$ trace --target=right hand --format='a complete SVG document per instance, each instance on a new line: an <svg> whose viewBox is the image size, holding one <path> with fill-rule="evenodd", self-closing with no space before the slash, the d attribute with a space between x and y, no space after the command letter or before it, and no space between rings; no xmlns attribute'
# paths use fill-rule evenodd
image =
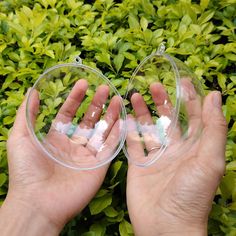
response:
<svg viewBox="0 0 236 236"><path fill-rule="evenodd" d="M4 218L4 212L9 212L10 215L17 211L23 221L24 215L35 215L31 220L38 218L45 222L58 233L67 221L80 212L91 200L99 189L103 181L109 165L109 163L97 169L84 171L76 171L71 169L67 169L46 157L44 153L33 143L32 138L27 128L25 115L26 111L26 98L19 109L9 138L7 144L9 171L10 178L9 185L9 191L1 209L1 213ZM85 143L79 143L73 142L65 133L61 133L53 127L50 128L49 132L45 137L53 150L66 154L65 158L70 158L71 162L91 161L91 164L96 164L97 158L103 160L110 156L117 143L117 131L117 121L119 120L120 102L119 98L114 96L111 100L103 119L107 122L108 126L103 136L98 136L95 130L90 140ZM74 87L59 111L54 122L67 124L71 122L84 96L88 86L86 80L79 80ZM90 105L83 119L80 124L85 129L93 129L96 123L100 118L103 107L109 95L109 86L103 85L98 88ZM39 99L37 91L35 89L32 93L32 101L29 106L31 123L35 123L39 107ZM97 137L99 141L103 137L105 146L101 151L95 149L101 147L93 145ZM38 222L38 228L43 228L40 224ZM99 145L102 143L95 143Z"/></svg>
<svg viewBox="0 0 236 236"><path fill-rule="evenodd" d="M170 146L160 159L150 166L141 168L129 162L127 185L127 200L130 219L134 229L135 235L141 236L144 235L152 236L161 235L207 235L207 227L208 215L210 211L215 192L224 173L225 167L225 150L227 126L221 108L221 95L217 92L212 92L204 99L203 109L191 116L194 106L189 106L190 123L194 124L197 119L202 119L203 125L203 130L199 139L192 148L188 150L183 155L168 155L174 147ZM132 127L132 123L136 119L140 122L152 122L150 113L141 95L136 93L131 98L131 102L135 112L136 117L130 116L130 128L128 125L127 145L127 149L131 158L141 160L145 156L142 144L137 131ZM157 111L162 99L170 101L161 84L153 86L151 90L153 99L157 106ZM159 112L166 112L160 108ZM152 155L151 151L148 155Z"/></svg>

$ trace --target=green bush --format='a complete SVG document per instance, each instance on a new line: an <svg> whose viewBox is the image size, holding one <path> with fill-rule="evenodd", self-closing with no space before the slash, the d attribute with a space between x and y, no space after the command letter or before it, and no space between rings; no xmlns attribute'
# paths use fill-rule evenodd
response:
<svg viewBox="0 0 236 236"><path fill-rule="evenodd" d="M125 93L128 80L140 61L156 49L161 42L166 41L167 52L182 60L193 70L204 85L204 90L220 90L223 97L223 108L229 127L226 155L226 173L216 194L209 220L209 235L236 235L236 97L235 93L236 87L236 38L235 34L236 22L236 0L203 0L199 1L183 0L123 0L86 0L82 1L68 0L2 0L0 4L0 75L1 81L0 130L0 198L2 203L7 193L8 176L6 150L6 141L15 117L16 111L21 102L28 87L32 86L40 74L47 68L59 63L72 61L76 55L80 55L84 60L84 64L98 68L111 80L122 95ZM81 235L85 236L116 235L132 235L132 229L129 221L125 197L125 184L127 165L124 154L120 153L119 157L112 163L103 186L89 206L63 229L62 235Z"/></svg>

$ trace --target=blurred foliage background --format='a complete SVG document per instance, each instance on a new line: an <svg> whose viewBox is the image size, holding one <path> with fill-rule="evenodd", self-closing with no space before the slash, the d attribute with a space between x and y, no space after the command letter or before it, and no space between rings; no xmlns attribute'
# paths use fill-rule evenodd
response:
<svg viewBox="0 0 236 236"><path fill-rule="evenodd" d="M68 0L2 0L0 4L0 81L1 85L0 96L1 101L0 106L0 201L3 201L7 193L8 177L6 150L6 141L18 107L22 101L28 87L31 87L40 74L47 68L60 63L73 61L75 55L80 55L86 65L97 68L111 80L121 94L124 95L128 81L133 71L142 59L156 50L161 42L166 41L167 52L185 62L196 74L201 81L206 93L211 90L220 90L223 97L223 110L227 120L229 129L226 156L226 173L216 194L209 220L208 235L236 235L236 87L236 38L235 34L236 22L236 0L145 0L86 0L82 1ZM66 225L61 235L77 235L90 236L113 235L133 235L129 221L125 197L125 183L127 164L124 154L121 154L113 161L103 185L96 197L83 212Z"/></svg>

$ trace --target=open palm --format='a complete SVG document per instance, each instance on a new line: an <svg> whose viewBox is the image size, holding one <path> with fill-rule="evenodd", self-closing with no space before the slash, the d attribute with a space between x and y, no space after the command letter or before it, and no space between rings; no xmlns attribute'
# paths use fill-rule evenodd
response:
<svg viewBox="0 0 236 236"><path fill-rule="evenodd" d="M18 111L15 123L8 141L8 155L10 178L8 198L18 200L27 207L36 209L37 213L41 214L60 229L69 219L82 210L96 193L103 182L109 164L94 170L78 171L68 169L45 157L45 154L35 146L27 129L25 116L26 102L25 100ZM87 82L84 80L80 80L75 85L56 117L54 122L46 138L48 144L55 154L65 154L60 158L68 158L67 163L83 163L83 160L95 165L98 158L104 160L113 152L117 142L118 123L120 107L120 101L118 97L114 96L111 101L106 113L103 118L107 125L103 134L94 132L92 136L84 142L85 138L82 133L82 143L79 134L73 138L69 138L67 134L55 129L55 123L66 124L71 122L84 96L87 89ZM100 118L103 107L107 99L109 92L108 86L103 85L98 88L90 105L83 119L79 125L84 130L88 130L93 129ZM36 91L32 91L32 101L30 105L30 119L34 124L39 105L38 95ZM103 145L102 151L99 145Z"/></svg>
<svg viewBox="0 0 236 236"><path fill-rule="evenodd" d="M217 187L224 172L224 152L226 132L226 124L221 110L219 96L215 91L206 97L202 108L196 95L187 84L184 85L190 94L188 101L186 101L186 106L189 118L189 124L190 128L189 139L191 139L191 133L202 121L203 125L203 130L198 141L190 147L188 138L185 140L181 139L181 132L178 125L172 133L171 142L162 156L153 165L143 168L139 167L129 162L127 185L127 199L129 212L132 224L136 235L206 235L207 220L213 198ZM138 133L133 126L137 120L140 124L149 124L152 128L152 119L147 107L141 95L136 93L131 98L132 105L135 111L136 118L130 115L128 125L127 147L128 153L131 159L141 162L153 158L160 147L160 140L153 138L150 133L143 131L143 136L145 147L149 154L145 156L143 145ZM158 84L153 84L150 89L160 117L170 115L171 105L170 101L162 85ZM188 144L188 148L183 152L179 151Z"/></svg>

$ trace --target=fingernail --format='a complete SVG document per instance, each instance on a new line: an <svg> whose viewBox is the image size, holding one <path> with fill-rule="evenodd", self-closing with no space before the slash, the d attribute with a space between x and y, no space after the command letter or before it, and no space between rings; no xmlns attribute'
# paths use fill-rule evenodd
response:
<svg viewBox="0 0 236 236"><path fill-rule="evenodd" d="M216 107L221 108L222 104L222 100L221 93L219 92L214 92L213 97L213 105Z"/></svg>

